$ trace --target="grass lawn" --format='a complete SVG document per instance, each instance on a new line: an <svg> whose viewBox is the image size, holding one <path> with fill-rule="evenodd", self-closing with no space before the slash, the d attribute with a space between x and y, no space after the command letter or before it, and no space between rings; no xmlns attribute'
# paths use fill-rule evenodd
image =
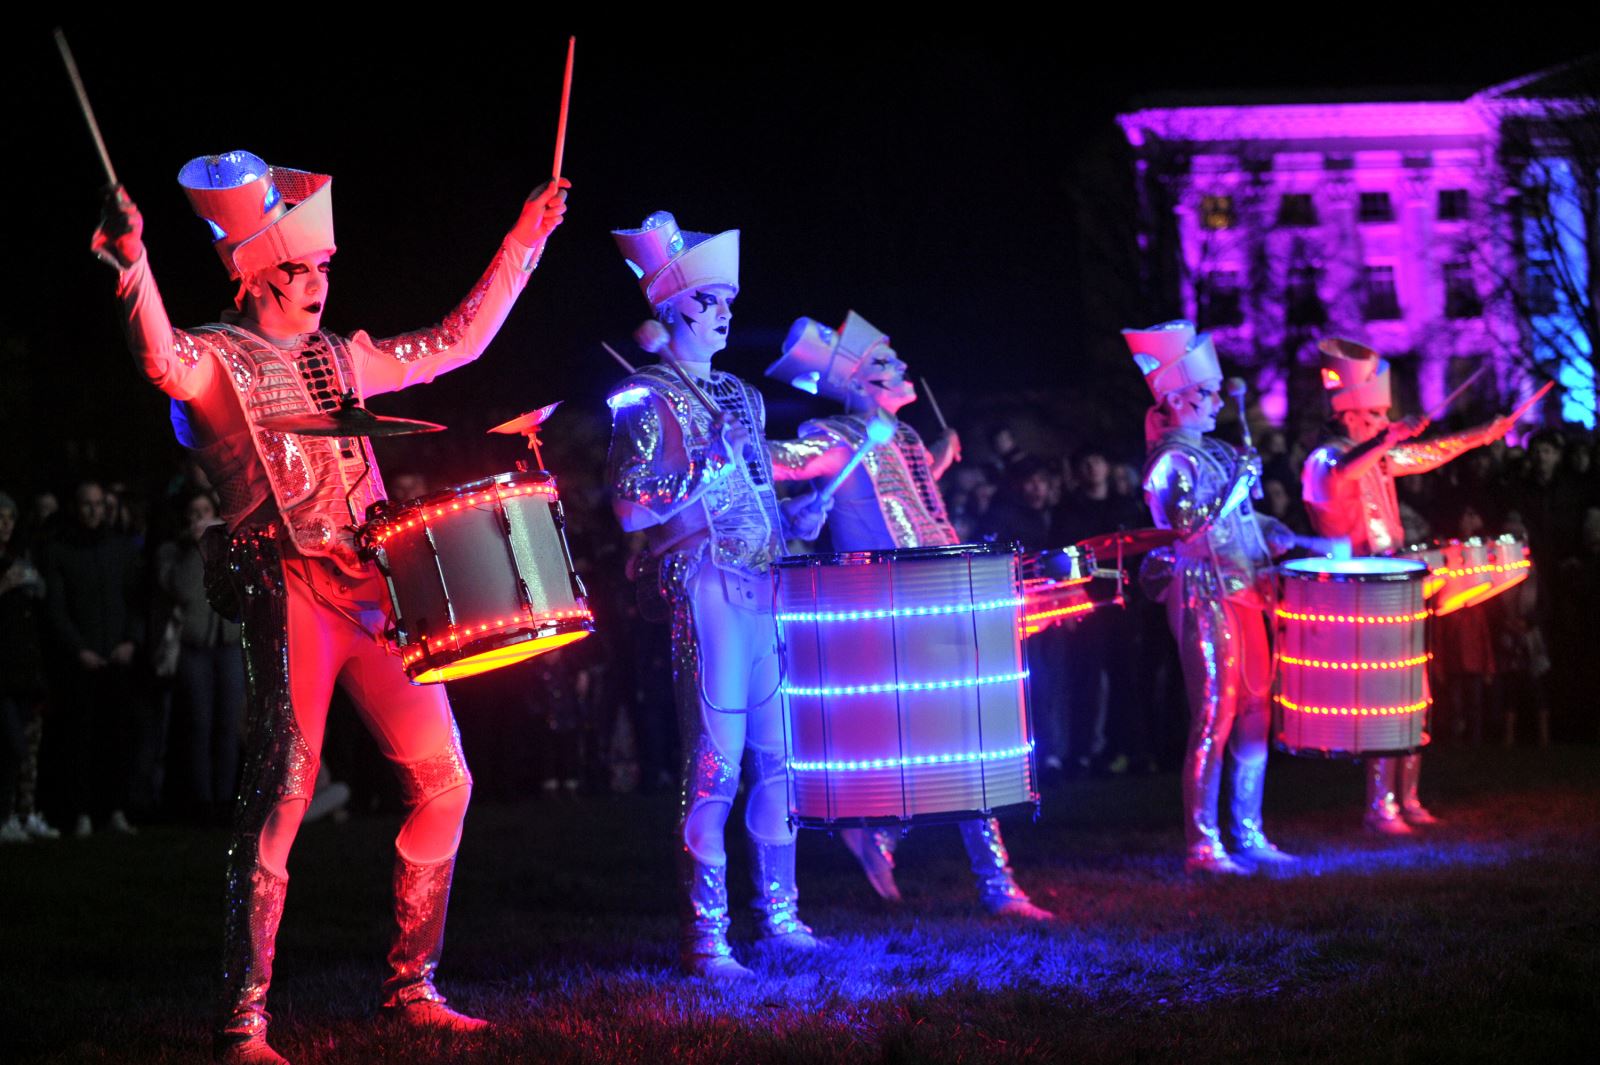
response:
<svg viewBox="0 0 1600 1065"><path fill-rule="evenodd" d="M1358 832L1360 780L1354 765L1276 758L1268 777L1268 822L1282 846L1307 857L1297 876L1214 883L1189 881L1181 871L1177 780L1171 776L1082 781L1047 794L1039 822L1006 825L1020 880L1063 920L1048 928L999 923L978 912L955 828L918 828L900 848L901 909L883 907L837 842L817 832L801 838L803 913L834 945L812 956L753 954L742 839L731 832L736 944L760 978L731 988L677 976L671 799L628 796L480 806L469 814L440 985L456 1005L501 1023L496 1033L472 1043L414 1036L372 1023L386 942L392 817L307 826L297 844L273 990L274 1043L295 1062L1125 1061L1590 1062L1600 1048L1600 749L1444 751L1428 755L1423 792L1447 824L1413 840L1378 840ZM205 1061L220 924L223 833L152 827L138 837L9 846L0 852L0 1061Z"/></svg>

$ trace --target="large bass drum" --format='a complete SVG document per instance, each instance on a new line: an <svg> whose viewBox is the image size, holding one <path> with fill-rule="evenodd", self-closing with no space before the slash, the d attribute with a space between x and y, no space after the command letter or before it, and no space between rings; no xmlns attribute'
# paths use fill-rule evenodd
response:
<svg viewBox="0 0 1600 1065"><path fill-rule="evenodd" d="M1423 591L1428 568L1421 560L1361 557L1344 560L1313 558L1287 562L1278 567L1283 583L1276 611L1278 664L1276 682L1274 739L1278 747L1296 755L1351 757L1410 753L1428 742L1427 617Z"/></svg>
<svg viewBox="0 0 1600 1065"><path fill-rule="evenodd" d="M391 637L408 676L415 684L448 681L511 665L586 637L594 631L593 619L564 537L564 519L553 475L543 472L504 474L447 489L400 504L378 504L359 534L386 579L395 617Z"/></svg>
<svg viewBox="0 0 1600 1065"><path fill-rule="evenodd" d="M785 674L782 688L789 756L791 813L804 828L970 819L1038 802L1020 628L1023 605L1016 552L1009 546L978 544L785 558L776 564L776 604Z"/></svg>

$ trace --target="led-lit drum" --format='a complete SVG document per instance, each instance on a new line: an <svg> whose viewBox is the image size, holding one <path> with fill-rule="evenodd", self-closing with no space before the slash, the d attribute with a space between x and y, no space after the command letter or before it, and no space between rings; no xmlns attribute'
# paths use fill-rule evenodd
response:
<svg viewBox="0 0 1600 1065"><path fill-rule="evenodd" d="M394 612L394 639L407 675L415 684L453 680L509 665L586 637L594 625L564 537L564 518L553 476L542 473L509 473L444 490L399 505L383 504L361 530L361 538L386 578Z"/></svg>
<svg viewBox="0 0 1600 1065"><path fill-rule="evenodd" d="M1360 557L1346 560L1315 558L1292 561L1279 566L1283 587L1276 611L1278 659L1274 737L1278 746L1294 754L1318 756L1360 756L1409 752L1427 743L1426 725L1428 708L1426 624L1429 613L1424 603L1425 563L1414 559Z"/></svg>
<svg viewBox="0 0 1600 1065"><path fill-rule="evenodd" d="M1436 616L1443 616L1475 604L1494 591L1489 546L1478 538L1466 540L1443 540L1409 546L1400 555L1424 562L1428 569L1424 592Z"/></svg>
<svg viewBox="0 0 1600 1065"><path fill-rule="evenodd" d="M1063 548L1027 554L1021 560L1024 606L1023 623L1025 637L1091 612L1096 607L1088 593L1088 586L1094 575L1095 561L1093 553L1074 545Z"/></svg>
<svg viewBox="0 0 1600 1065"><path fill-rule="evenodd" d="M963 819L1035 802L1032 732L1025 698L1027 674L1021 647L1022 600L1016 553L1008 546L981 544L794 557L777 562L777 608L785 673L783 687L793 815L805 827Z"/></svg>
<svg viewBox="0 0 1600 1065"><path fill-rule="evenodd" d="M1489 576L1492 586L1485 598L1497 595L1531 577L1533 564L1525 537L1506 534L1488 542Z"/></svg>

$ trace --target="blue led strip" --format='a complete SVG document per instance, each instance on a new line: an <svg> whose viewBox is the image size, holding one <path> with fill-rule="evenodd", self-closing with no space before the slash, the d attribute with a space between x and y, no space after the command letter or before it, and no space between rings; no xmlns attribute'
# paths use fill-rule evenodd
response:
<svg viewBox="0 0 1600 1065"><path fill-rule="evenodd" d="M992 600L974 603L968 602L947 605L849 611L802 612L778 614L778 621L785 623L831 622L930 616L972 613L1021 607L1025 600L1018 597Z"/></svg>
<svg viewBox="0 0 1600 1065"><path fill-rule="evenodd" d="M842 761L790 761L789 768L795 772L843 772L894 769L950 764L970 764L1013 759L1028 755L1035 747L1031 742L1020 746L996 751L975 751L960 753Z"/></svg>
<svg viewBox="0 0 1600 1065"><path fill-rule="evenodd" d="M1014 683L1025 679L1030 675L1026 669L1020 672L943 681L915 682L891 682L876 684L834 686L814 688L783 685L782 693L789 696L834 696L876 694L900 692L935 691L999 684Z"/></svg>

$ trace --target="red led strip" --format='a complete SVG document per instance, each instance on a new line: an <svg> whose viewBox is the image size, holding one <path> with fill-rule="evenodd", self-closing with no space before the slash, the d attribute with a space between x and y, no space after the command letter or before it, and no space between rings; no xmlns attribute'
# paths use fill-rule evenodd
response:
<svg viewBox="0 0 1600 1065"><path fill-rule="evenodd" d="M1297 658L1286 654L1280 656L1281 663L1312 669L1335 670L1396 670L1423 665L1432 658L1431 654L1427 653L1410 658L1397 660L1370 662L1337 662Z"/></svg>
<svg viewBox="0 0 1600 1065"><path fill-rule="evenodd" d="M416 515L402 522L398 518L391 524L381 525L373 535L374 540L379 546L398 533L417 527L419 520L425 522L429 519L441 519L464 508L494 503L508 498L532 496L552 500L559 498L556 489L548 485L529 485L502 489L497 485L493 491L488 490L452 502L431 507L423 506L416 509Z"/></svg>
<svg viewBox="0 0 1600 1065"><path fill-rule="evenodd" d="M1430 575L1441 579L1485 573L1505 573L1513 570L1531 568L1533 562L1526 559L1515 563L1503 564L1488 564L1458 569L1443 567L1432 571Z"/></svg>
<svg viewBox="0 0 1600 1065"><path fill-rule="evenodd" d="M452 626L444 637L437 641L425 638L422 646L402 656L403 665L408 666L422 659L430 649L446 645L453 649L459 649L462 640L471 640L490 632L514 626L537 625L545 622L575 619L592 620L592 613L589 609L580 608L571 610L551 611L536 615L530 612L520 616L499 619L474 625Z"/></svg>
<svg viewBox="0 0 1600 1065"><path fill-rule="evenodd" d="M1277 617L1292 620L1320 622L1364 624L1392 624L1409 623L1424 620L1429 616L1429 611L1425 610L1413 614L1393 615L1342 615L1308 614L1296 613L1279 608L1274 612Z"/></svg>
<svg viewBox="0 0 1600 1065"><path fill-rule="evenodd" d="M1431 699L1425 699L1409 705L1385 707L1309 707L1297 705L1281 695L1275 698L1286 710L1304 714L1332 716L1400 716L1417 712L1427 708L1431 703Z"/></svg>

